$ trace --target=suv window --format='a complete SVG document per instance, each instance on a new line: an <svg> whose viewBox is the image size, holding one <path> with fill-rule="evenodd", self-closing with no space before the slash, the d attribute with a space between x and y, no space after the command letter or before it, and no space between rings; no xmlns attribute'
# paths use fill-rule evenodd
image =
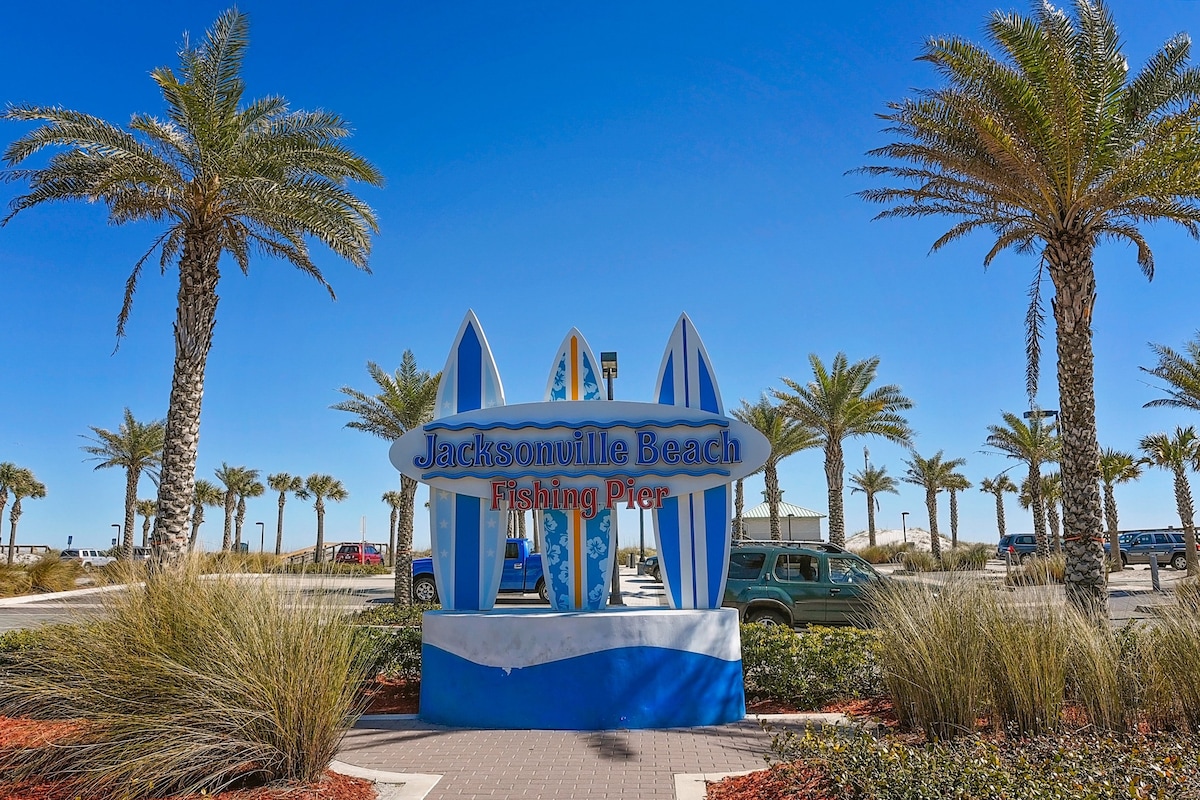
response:
<svg viewBox="0 0 1200 800"><path fill-rule="evenodd" d="M1156 544L1171 544L1171 539L1167 534L1159 533L1155 535L1155 540Z"/></svg>
<svg viewBox="0 0 1200 800"><path fill-rule="evenodd" d="M379 552L375 546L371 545L365 545L365 553L378 556Z"/></svg>
<svg viewBox="0 0 1200 800"><path fill-rule="evenodd" d="M1025 545L1035 544L1035 536L1030 535L1017 536L1017 543Z"/></svg>
<svg viewBox="0 0 1200 800"><path fill-rule="evenodd" d="M829 557L828 562L830 573L830 581L834 583L842 583L861 584L874 582L880 578L879 574L862 562L856 559L852 559L836 557Z"/></svg>
<svg viewBox="0 0 1200 800"><path fill-rule="evenodd" d="M781 554L777 558L774 570L777 579L781 581L798 582L817 580L817 570L812 556L799 554Z"/></svg>
<svg viewBox="0 0 1200 800"><path fill-rule="evenodd" d="M354 554L358 552L358 545L343 545L339 547L338 554Z"/></svg>
<svg viewBox="0 0 1200 800"><path fill-rule="evenodd" d="M750 580L756 578L760 573L765 562L766 554L758 552L735 552L731 554L728 573L728 579L735 580Z"/></svg>
<svg viewBox="0 0 1200 800"><path fill-rule="evenodd" d="M1143 534L1136 537L1132 542L1133 546L1145 546L1153 543L1153 538L1151 534Z"/></svg>

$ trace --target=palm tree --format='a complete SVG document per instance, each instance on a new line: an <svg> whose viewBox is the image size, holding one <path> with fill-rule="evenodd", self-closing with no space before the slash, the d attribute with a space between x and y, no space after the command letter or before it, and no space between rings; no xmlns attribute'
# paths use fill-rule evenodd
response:
<svg viewBox="0 0 1200 800"><path fill-rule="evenodd" d="M1177 507L1184 534L1187 574L1190 578L1200 574L1200 565L1197 560L1194 509L1190 485L1186 474L1188 469L1200 469L1200 441L1194 427L1177 428L1173 437L1163 433L1148 435L1141 440L1139 445L1149 464L1171 471L1173 475Z"/></svg>
<svg viewBox="0 0 1200 800"><path fill-rule="evenodd" d="M246 512L246 498L262 496L265 490L263 484L257 480L258 470L247 470L247 478L238 488L237 497L238 495L235 523L235 550L241 552L242 534Z"/></svg>
<svg viewBox="0 0 1200 800"><path fill-rule="evenodd" d="M31 191L14 199L10 216L45 202L81 200L106 204L112 224L149 221L167 224L129 276L116 333L122 337L141 268L157 249L162 267L177 261L179 286L175 327L175 360L166 431L155 540L173 558L187 546L187 517L192 504L203 384L214 329L221 256L227 253L243 274L248 273L251 250L284 259L334 293L309 254L309 239L317 240L364 271L377 221L371 209L347 188L352 180L382 185L380 172L345 146L350 129L340 117L328 111L291 111L285 99L275 96L245 102L242 72L248 29L246 16L233 9L221 15L197 47L186 41L181 50L179 75L165 66L150 72L166 103L165 118L138 114L125 129L93 116L55 106L9 105L6 119L43 123L11 144L3 153L7 165L16 166L44 148L60 148L42 168L12 170L11 176L28 181Z"/></svg>
<svg viewBox="0 0 1200 800"><path fill-rule="evenodd" d="M1042 476L1040 491L1044 502L1050 542L1052 548L1055 553L1063 553L1062 544L1060 518L1058 511L1058 505L1062 497L1062 481L1060 472L1053 472Z"/></svg>
<svg viewBox="0 0 1200 800"><path fill-rule="evenodd" d="M394 566L399 513L404 501L401 492L393 491L383 492L381 499L390 507L389 534L388 567Z"/></svg>
<svg viewBox="0 0 1200 800"><path fill-rule="evenodd" d="M367 371L379 390L377 394L367 394L345 386L341 390L349 399L333 406L337 410L348 412L356 416L346 427L362 431L390 442L431 420L441 373L432 374L418 368L415 356L407 349L394 375L390 375L373 362L368 362ZM412 594L412 565L413 509L418 482L402 474L399 487L403 500L398 521L397 542L394 575L394 602L398 605L410 605Z"/></svg>
<svg viewBox="0 0 1200 800"><path fill-rule="evenodd" d="M305 491L316 499L314 505L317 516L317 527L316 544L314 552L314 562L319 563L323 562L325 499L337 502L345 500L348 496L348 492L340 481L329 475L319 474L312 474L305 480Z"/></svg>
<svg viewBox="0 0 1200 800"><path fill-rule="evenodd" d="M793 393L775 392L775 397L783 402L786 413L814 432L824 449L829 508L830 543L841 545L845 543L843 496L844 459L842 441L848 437L879 436L898 444L908 444L912 434L907 422L899 412L911 408L913 404L895 384L872 388L880 358L873 357L850 364L844 353L837 353L829 370L814 353L808 357L814 378L805 385L783 377L784 383Z"/></svg>
<svg viewBox="0 0 1200 800"><path fill-rule="evenodd" d="M952 547L958 547L958 516L957 493L972 488L971 482L960 473L955 472L948 475L943 488L948 491L950 499L950 513L951 543Z"/></svg>
<svg viewBox="0 0 1200 800"><path fill-rule="evenodd" d="M303 478L285 473L277 473L268 476L267 480L269 488L279 493L278 502L277 534L275 546L275 556L281 554L284 524L284 510L288 492L296 495L298 499L307 499L307 494L304 489L304 483Z"/></svg>
<svg viewBox="0 0 1200 800"><path fill-rule="evenodd" d="M744 479L740 478L735 481L734 502L734 513L732 537L735 541L740 541L745 538L743 513L744 509Z"/></svg>
<svg viewBox="0 0 1200 800"><path fill-rule="evenodd" d="M865 200L890 205L879 217L953 216L959 220L933 244L934 251L979 229L990 230L996 238L984 261L985 266L1005 248L1040 255L1030 310L1027 387L1034 398L1042 313L1038 289L1044 271L1052 281L1063 451L1063 501L1066 514L1067 595L1077 607L1107 618L1107 594L1100 541L1099 451L1095 414L1092 317L1097 291L1092 251L1101 239L1122 239L1137 246L1137 262L1148 278L1153 275L1154 259L1140 226L1159 220L1177 222L1195 237L1200 218L1200 137L1193 135L1200 112L1200 72L1189 66L1190 38L1181 34L1168 41L1132 78L1113 19L1102 0L1075 0L1073 18L1047 2L1036 4L1030 17L996 10L987 23L988 38L998 54L958 37L928 39L921 59L933 65L945 86L893 104L883 116L897 140L869 154L900 163L866 167L867 174L897 178L897 186L861 192Z"/></svg>
<svg viewBox="0 0 1200 800"><path fill-rule="evenodd" d="M150 531L152 520L156 513L156 501L147 499L143 499L136 502L136 512L143 517L142 536L142 547L145 548L149 547Z"/></svg>
<svg viewBox="0 0 1200 800"><path fill-rule="evenodd" d="M23 479L24 469L11 462L2 462L0 466L0 523L2 523L4 510L8 502L10 489ZM12 554L7 562L12 563Z"/></svg>
<svg viewBox="0 0 1200 800"><path fill-rule="evenodd" d="M947 482L956 469L965 463L965 459L957 459L943 460L943 451L939 450L935 455L925 459L913 450L911 459L905 461L908 467L904 481L921 486L926 490L926 504L929 517L929 528L931 539L931 550L935 559L941 559L941 543L938 531L937 508L937 492L945 487Z"/></svg>
<svg viewBox="0 0 1200 800"><path fill-rule="evenodd" d="M254 482L257 478L258 471L238 466L231 466L222 461L222 466L215 471L215 477L220 481L224 488L224 528L222 550L227 551L233 547L233 522L239 493L246 484Z"/></svg>
<svg viewBox="0 0 1200 800"><path fill-rule="evenodd" d="M770 452L762 468L764 474L765 492L769 511L771 540L781 540L779 510L782 494L780 490L777 471L779 461L797 452L818 446L821 442L816 433L802 424L789 418L780 406L773 405L766 396L762 396L754 406L743 399L740 406L731 413L734 417L756 429L765 436L770 445Z"/></svg>
<svg viewBox="0 0 1200 800"><path fill-rule="evenodd" d="M123 420L115 432L89 425L95 436L90 438L93 444L84 446L80 449L94 457L88 460L97 462L95 470L117 467L123 468L126 475L122 557L128 560L133 558L133 543L132 532L135 521L138 487L141 474L146 473L153 479L158 479L164 445L165 423L161 420L142 423L135 419L129 408L125 408Z"/></svg>
<svg viewBox="0 0 1200 800"><path fill-rule="evenodd" d="M218 487L205 479L198 479L194 486L194 497L191 518L191 532L189 540L189 550L194 550L198 540L199 529L204 520L204 506L219 506L223 504L224 494Z"/></svg>
<svg viewBox="0 0 1200 800"><path fill-rule="evenodd" d="M18 522L22 512L22 499L38 499L46 497L46 487L38 480L30 469L21 468L13 480L8 486L8 491L12 493L13 503L10 512L10 532L7 556L7 564L14 564Z"/></svg>
<svg viewBox="0 0 1200 800"><path fill-rule="evenodd" d="M1027 423L1022 417L1010 412L1003 412L1004 425L989 425L986 444L1000 451L1008 457L1022 461L1029 467L1026 481L1030 487L1034 530L1038 556L1048 556L1048 551L1044 519L1044 507L1040 492L1041 481L1040 472L1042 463L1055 461L1059 456L1059 440L1055 433L1055 423L1046 421L1038 409L1033 410Z"/></svg>
<svg viewBox="0 0 1200 800"><path fill-rule="evenodd" d="M1119 521L1114 489L1115 485L1139 479L1145 462L1134 458L1132 454L1106 447L1101 453L1100 470L1104 496L1105 517L1108 533L1111 565L1113 569L1122 569L1119 547Z"/></svg>
<svg viewBox="0 0 1200 800"><path fill-rule="evenodd" d="M1185 344L1186 353L1180 353L1167 346L1151 343L1150 347L1158 357L1158 364L1152 368L1140 367L1141 370L1155 376L1169 385L1164 390L1168 396L1145 403L1143 407L1166 406L1188 408L1192 410L1200 411L1200 332L1194 338Z"/></svg>
<svg viewBox="0 0 1200 800"><path fill-rule="evenodd" d="M867 506L869 546L876 547L876 534L875 513L879 506L877 495L883 493L899 494L897 482L892 476L888 475L886 467L875 468L867 464L864 469L851 475L850 480L853 492L861 492L865 494Z"/></svg>
<svg viewBox="0 0 1200 800"><path fill-rule="evenodd" d="M1003 502L1003 494L1007 492L1015 493L1018 491L1016 486L1006 474L1002 473L993 478L985 478L980 484L980 491L994 495L996 503L996 514L999 538L1003 538L1006 534L1005 512Z"/></svg>

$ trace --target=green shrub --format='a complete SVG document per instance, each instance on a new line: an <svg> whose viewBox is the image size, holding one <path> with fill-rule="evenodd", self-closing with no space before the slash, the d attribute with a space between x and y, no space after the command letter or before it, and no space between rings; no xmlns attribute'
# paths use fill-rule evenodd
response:
<svg viewBox="0 0 1200 800"><path fill-rule="evenodd" d="M72 561L61 561L56 553L52 553L43 557L27 567L32 590L39 592L58 592L71 590L76 588L76 580L83 572L81 565Z"/></svg>
<svg viewBox="0 0 1200 800"><path fill-rule="evenodd" d="M902 554L912 549L913 543L893 543L884 545L870 546L855 551L859 556L870 563L875 564L893 563L898 562Z"/></svg>
<svg viewBox="0 0 1200 800"><path fill-rule="evenodd" d="M773 747L778 758L816 768L826 775L823 795L857 798L903 798L907 800L940 800L945 797L975 800L1121 800L1192 797L1200 783L1200 737L1153 736L1123 737L1089 735L1039 738L1017 742L986 741L974 736L952 741L913 746L889 737L880 739L860 730L845 734L827 732L786 733L775 737Z"/></svg>
<svg viewBox="0 0 1200 800"><path fill-rule="evenodd" d="M942 554L942 570L983 570L987 561L995 551L995 547L985 544L977 543L968 545L962 545L945 550Z"/></svg>
<svg viewBox="0 0 1200 800"><path fill-rule="evenodd" d="M31 581L26 570L19 566L0 565L0 597L8 597L26 594L31 590Z"/></svg>
<svg viewBox="0 0 1200 800"><path fill-rule="evenodd" d="M912 550L904 552L901 558L901 563L905 569L913 572L930 572L940 569L939 562L934 557L931 552L925 551Z"/></svg>
<svg viewBox="0 0 1200 800"><path fill-rule="evenodd" d="M799 633L783 626L748 624L741 627L743 670L747 697L752 701L770 700L806 709L815 708L835 699L879 696L883 689L875 657L876 633L853 628L811 628Z"/></svg>
<svg viewBox="0 0 1200 800"><path fill-rule="evenodd" d="M44 629L45 647L12 654L5 681L0 682L0 715L82 719L86 724L53 746L0 752L0 773L15 781L30 779L61 781L73 796L139 799L176 793L215 792L236 783L253 785L283 780L309 781L321 776L360 705L359 690L371 663L366 641L337 607L316 596L293 594L273 580L249 581L234 577L203 576L195 564L148 578L143 588L103 596L104 613L84 625Z"/></svg>
<svg viewBox="0 0 1200 800"><path fill-rule="evenodd" d="M389 603L374 605L354 615L353 620L356 624L367 625L389 625L415 627L421 627L423 614L428 611L438 610L442 607L436 604L432 605L423 605L399 606Z"/></svg>
<svg viewBox="0 0 1200 800"><path fill-rule="evenodd" d="M352 564L328 562L323 562L319 564L309 563L296 563L282 564L269 571L290 574L299 574L329 576L360 576L385 575L393 573L393 568L380 564Z"/></svg>
<svg viewBox="0 0 1200 800"><path fill-rule="evenodd" d="M1047 557L1034 557L1024 564L1013 569L1007 579L1008 585L1039 585L1060 584L1064 582L1066 567L1065 555L1059 554L1054 554Z"/></svg>
<svg viewBox="0 0 1200 800"><path fill-rule="evenodd" d="M361 627L358 634L364 639L371 658L370 672L408 680L419 680L421 676L422 656L422 631L420 627L397 626L393 627Z"/></svg>

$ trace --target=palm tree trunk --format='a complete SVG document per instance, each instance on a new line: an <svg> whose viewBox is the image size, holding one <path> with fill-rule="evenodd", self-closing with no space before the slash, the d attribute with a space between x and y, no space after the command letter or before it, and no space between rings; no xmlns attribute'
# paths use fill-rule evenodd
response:
<svg viewBox="0 0 1200 800"><path fill-rule="evenodd" d="M11 539L7 551L7 564L11 566L14 562L15 556L15 541ZM4 510L7 504L8 497L7 492L0 493L0 524L2 524Z"/></svg>
<svg viewBox="0 0 1200 800"><path fill-rule="evenodd" d="M22 513L22 499L19 495L14 497L14 501L10 513L10 532L7 557L7 562L10 566L14 563L17 534L18 521Z"/></svg>
<svg viewBox="0 0 1200 800"><path fill-rule="evenodd" d="M194 551L198 538L199 530L204 519L203 504L198 504L193 507L191 526L191 533L188 546L188 552Z"/></svg>
<svg viewBox="0 0 1200 800"><path fill-rule="evenodd" d="M281 491L278 500L277 529L277 533L275 547L275 555L277 556L281 554L282 543L284 523L284 512L286 500L286 491Z"/></svg>
<svg viewBox="0 0 1200 800"><path fill-rule="evenodd" d="M412 604L412 569L413 511L417 486L417 481L406 476L401 476L401 497L397 533L397 548L394 575L394 603L399 606L408 606ZM535 541L538 534L535 530Z"/></svg>
<svg viewBox="0 0 1200 800"><path fill-rule="evenodd" d="M1060 521L1057 511L1056 505L1052 500L1046 502L1046 514L1049 537L1053 552L1057 554L1062 552Z"/></svg>
<svg viewBox="0 0 1200 800"><path fill-rule="evenodd" d="M1190 487L1183 465L1178 465L1173 470L1177 506L1184 533L1184 541L1187 575L1193 577L1200 573L1198 567L1194 521L1194 509Z"/></svg>
<svg viewBox="0 0 1200 800"><path fill-rule="evenodd" d="M218 299L216 289L219 278L220 231L216 229L191 229L186 232L179 266L180 282L177 298L177 313L174 327L175 357L171 391L166 421L154 538L162 561L173 561L183 553L187 545L186 528L188 513L193 499L200 418L207 356L211 347Z"/></svg>
<svg viewBox="0 0 1200 800"><path fill-rule="evenodd" d="M394 567L396 558L396 541L398 514L398 508L394 506L391 509L389 523L389 544L387 566Z"/></svg>
<svg viewBox="0 0 1200 800"><path fill-rule="evenodd" d="M958 517L957 494L953 489L949 491L950 503L950 514L951 542L952 548L958 547Z"/></svg>
<svg viewBox="0 0 1200 800"><path fill-rule="evenodd" d="M246 503L244 497L239 496L235 521L235 538L234 547L237 552L241 552L242 536L246 511Z"/></svg>
<svg viewBox="0 0 1200 800"><path fill-rule="evenodd" d="M146 516L143 521L142 530L143 535L142 542L142 548L146 549L149 545L150 530L152 521L152 516Z"/></svg>
<svg viewBox="0 0 1200 800"><path fill-rule="evenodd" d="M222 551L227 551L231 549L232 545L232 524L234 511L235 507L234 502L234 496L232 492L227 492L226 496L224 510L225 512Z"/></svg>
<svg viewBox="0 0 1200 800"><path fill-rule="evenodd" d="M1110 551L1109 561L1112 570L1121 570L1122 566L1119 549L1119 522L1114 487L1109 483L1104 483L1103 487L1104 497L1105 520L1107 526Z"/></svg>
<svg viewBox="0 0 1200 800"><path fill-rule="evenodd" d="M317 517L317 525L316 542L314 550L314 563L322 563L324 552L324 519L325 509L323 499L320 495L316 496L315 506Z"/></svg>
<svg viewBox="0 0 1200 800"><path fill-rule="evenodd" d="M1040 472L1036 465L1031 464L1028 479L1030 483L1030 507L1032 512L1035 538L1036 555L1040 557L1048 557L1049 553L1046 529L1044 502L1041 495L1040 488L1041 479Z"/></svg>
<svg viewBox="0 0 1200 800"><path fill-rule="evenodd" d="M735 514L732 533L735 541L739 541L745 539L743 514L744 504L744 479L738 479L735 483Z"/></svg>
<svg viewBox="0 0 1200 800"><path fill-rule="evenodd" d="M518 511L518 536L523 539L526 538L526 513L523 511Z"/></svg>
<svg viewBox="0 0 1200 800"><path fill-rule="evenodd" d="M768 459L764 467L764 480L769 513L771 541L781 541L781 536L779 512L780 495L776 464L772 459Z"/></svg>
<svg viewBox="0 0 1200 800"><path fill-rule="evenodd" d="M866 491L868 524L869 546L874 548L877 543L876 533L875 512L875 506L874 493Z"/></svg>
<svg viewBox="0 0 1200 800"><path fill-rule="evenodd" d="M931 540L931 551L933 556L936 560L940 560L941 556L941 549L940 536L938 530L936 490L930 489L926 489L926 502L929 520L929 529Z"/></svg>
<svg viewBox="0 0 1200 800"><path fill-rule="evenodd" d="M996 512L999 537L1002 538L1006 535L1006 528L1005 511L1003 503L1003 491L995 491L996 507Z"/></svg>
<svg viewBox="0 0 1200 800"><path fill-rule="evenodd" d="M132 561L133 555L133 545L132 532L135 521L135 514L137 499L137 490L140 476L137 470L127 469L126 474L125 511L123 533L121 545L122 549L121 556L124 560Z"/></svg>
<svg viewBox="0 0 1200 800"><path fill-rule="evenodd" d="M1090 323L1096 297L1094 268L1092 261L1093 240L1061 235L1049 243L1044 252L1056 295L1052 305L1056 324L1060 413L1062 499L1066 562L1065 585L1067 597L1075 606L1099 619L1108 620L1108 600L1100 523L1101 505L1099 491L1099 451L1095 413L1094 358Z"/></svg>
<svg viewBox="0 0 1200 800"><path fill-rule="evenodd" d="M839 546L845 545L845 533L843 491L844 461L841 441L831 438L827 443L825 449L825 470L827 481L829 513L829 542Z"/></svg>

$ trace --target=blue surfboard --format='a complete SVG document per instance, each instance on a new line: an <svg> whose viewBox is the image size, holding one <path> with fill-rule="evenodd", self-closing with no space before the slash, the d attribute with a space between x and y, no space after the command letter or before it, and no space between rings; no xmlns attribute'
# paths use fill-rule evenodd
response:
<svg viewBox="0 0 1200 800"><path fill-rule="evenodd" d="M606 606L612 577L615 532L610 509L599 510L589 521L580 509L566 511L548 510L541 512L543 537L542 558L550 602L554 610L598 610ZM553 362L545 396L546 401L581 401L602 400L599 363L581 333L573 327L564 339Z"/></svg>
<svg viewBox="0 0 1200 800"><path fill-rule="evenodd" d="M731 486L727 484L702 491L665 499L661 508L654 511L654 526L662 577L670 607L680 609L711 609L721 607L728 569L728 555L731 542ZM683 313L671 334L660 369L655 392L655 402L723 414L723 405L708 355L688 316Z"/></svg>
<svg viewBox="0 0 1200 800"><path fill-rule="evenodd" d="M449 610L487 610L493 608L502 576L507 530L504 510L492 511L484 499L431 488L430 516L432 553L435 578L442 607ZM434 420L462 412L504 405L503 389L493 356L478 320L472 311L467 311L443 371L436 399Z"/></svg>

